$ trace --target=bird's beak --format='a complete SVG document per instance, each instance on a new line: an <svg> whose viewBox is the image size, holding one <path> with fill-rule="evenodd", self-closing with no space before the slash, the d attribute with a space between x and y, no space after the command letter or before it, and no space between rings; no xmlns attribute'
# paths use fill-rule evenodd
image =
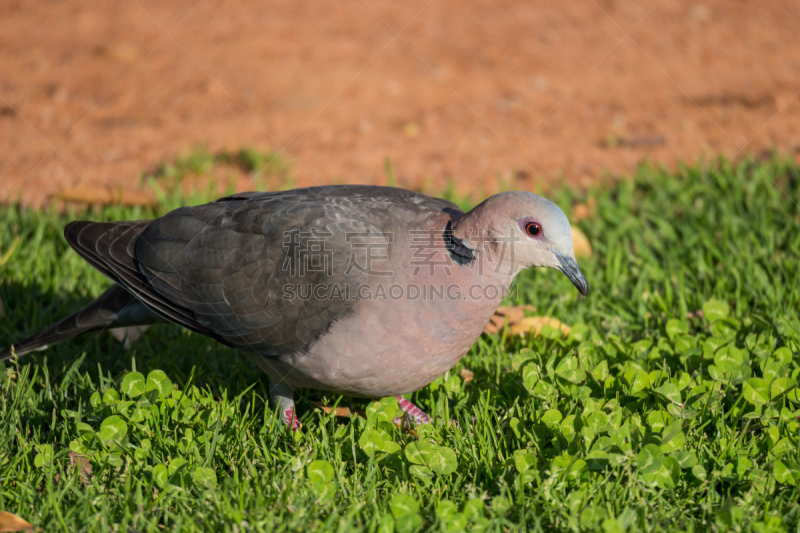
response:
<svg viewBox="0 0 800 533"><path fill-rule="evenodd" d="M560 264L559 270L565 274L575 286L583 296L587 296L589 288L586 280L574 258L560 252L556 251L555 254Z"/></svg>

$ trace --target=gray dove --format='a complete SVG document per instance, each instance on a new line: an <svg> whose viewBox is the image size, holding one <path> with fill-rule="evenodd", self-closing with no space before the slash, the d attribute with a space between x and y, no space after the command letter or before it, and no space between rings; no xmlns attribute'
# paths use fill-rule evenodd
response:
<svg viewBox="0 0 800 533"><path fill-rule="evenodd" d="M180 208L153 220L108 222L74 221L65 227L66 241L85 260L115 283L104 293L82 309L14 346L17 356L44 348L89 330L173 322L246 353L270 376L270 396L290 429L299 428L293 397L295 387L309 387L346 395L372 398L396 396L407 418L417 423L429 422L427 414L400 396L424 387L456 364L477 339L519 272L530 267L549 267L562 271L584 296L589 287L574 257L570 226L566 216L554 203L538 195L520 191L495 194L465 214L452 202L399 188L342 184L275 192L240 193L204 205ZM11 356L11 349L0 352L0 361Z"/></svg>

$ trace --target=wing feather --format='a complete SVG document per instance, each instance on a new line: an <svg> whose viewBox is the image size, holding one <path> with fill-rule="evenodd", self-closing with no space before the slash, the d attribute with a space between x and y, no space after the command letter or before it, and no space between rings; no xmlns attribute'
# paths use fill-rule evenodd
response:
<svg viewBox="0 0 800 533"><path fill-rule="evenodd" d="M359 302L345 299L319 299L308 296L310 290L321 285L347 284L354 295L366 276L361 270L346 268L353 257L347 234L358 233L383 234L389 228L420 217L460 212L454 204L401 189L358 186L335 186L278 192L237 194L206 205L180 208L156 220L106 223L74 222L64 230L68 241L86 261L122 286L156 313L183 326L244 350L276 356L307 348L336 321L345 318ZM326 262L322 268L314 268L313 254L320 254L320 245ZM303 288L303 296L285 291L290 284Z"/></svg>

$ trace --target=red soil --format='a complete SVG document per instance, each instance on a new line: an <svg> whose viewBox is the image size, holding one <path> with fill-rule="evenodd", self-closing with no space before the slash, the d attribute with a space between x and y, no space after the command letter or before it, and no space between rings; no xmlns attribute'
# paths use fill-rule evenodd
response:
<svg viewBox="0 0 800 533"><path fill-rule="evenodd" d="M349 182L385 183L384 162L391 159L399 185L416 187L455 177L462 191L491 192L501 178L517 189L563 179L583 186L607 172L628 174L642 158L668 165L718 154L736 157L774 147L786 153L800 151L800 2L777 2L576 0L571 2L339 1L162 1L24 2L11 0L0 5L0 201L21 200L38 206L56 191L79 183L134 187L140 173L199 144L214 149L250 147L279 150L293 166L297 185Z"/></svg>

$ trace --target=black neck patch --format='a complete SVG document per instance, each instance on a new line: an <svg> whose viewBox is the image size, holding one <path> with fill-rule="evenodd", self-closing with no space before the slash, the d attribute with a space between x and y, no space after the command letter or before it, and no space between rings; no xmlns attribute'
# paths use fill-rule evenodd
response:
<svg viewBox="0 0 800 533"><path fill-rule="evenodd" d="M443 235L444 239L445 245L449 252L451 257L457 264L462 265L472 263L476 258L476 254L475 250L465 245L461 239L456 238L453 234L452 221L448 221Z"/></svg>

